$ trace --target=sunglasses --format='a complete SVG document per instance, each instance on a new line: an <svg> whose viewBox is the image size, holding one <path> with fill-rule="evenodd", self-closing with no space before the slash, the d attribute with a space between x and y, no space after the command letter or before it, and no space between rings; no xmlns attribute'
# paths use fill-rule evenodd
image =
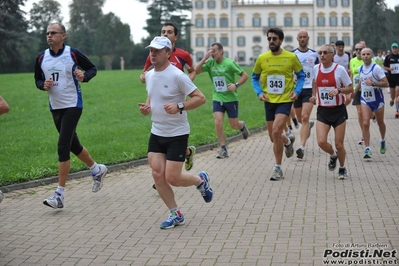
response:
<svg viewBox="0 0 399 266"><path fill-rule="evenodd" d="M319 51L318 54L321 55L323 54L326 55L329 53L333 53L329 51Z"/></svg>
<svg viewBox="0 0 399 266"><path fill-rule="evenodd" d="M271 40L275 41L278 40L278 37L267 37L267 39L270 43Z"/></svg>
<svg viewBox="0 0 399 266"><path fill-rule="evenodd" d="M58 34L62 34L62 32L50 31L52 32L46 32L46 36L54 35Z"/></svg>
<svg viewBox="0 0 399 266"><path fill-rule="evenodd" d="M355 48L356 51L360 51L364 48Z"/></svg>

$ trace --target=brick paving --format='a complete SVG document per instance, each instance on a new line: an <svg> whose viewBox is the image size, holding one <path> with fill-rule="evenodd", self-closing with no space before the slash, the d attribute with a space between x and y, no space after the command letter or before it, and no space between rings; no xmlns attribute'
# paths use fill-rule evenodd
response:
<svg viewBox="0 0 399 266"><path fill-rule="evenodd" d="M193 172L208 171L215 194L212 203L206 204L195 188L175 188L176 199L186 219L186 224L167 230L160 230L159 224L167 218L168 212L155 190L151 189L152 181L150 167L146 165L110 172L106 177L103 189L98 193L91 193L91 177L72 180L67 184L65 208L60 211L44 206L41 201L53 193L56 184L16 190L9 192L0 206L0 265L211 265L307 265L326 265L323 256L326 249L342 252L350 250L399 250L399 144L398 140L399 120L394 118L394 108L386 106L387 142L387 151L385 155L379 154L379 134L377 125L372 123L371 128L373 159L368 161L362 159L364 146L357 145L360 134L355 107L348 106L349 116L346 135L347 167L351 179L344 181L337 180L337 170L331 172L327 170L328 156L317 147L314 128L308 142L304 160L284 157L282 168L286 177L283 181L273 182L269 180L274 160L271 143L265 131L251 134L249 139L229 142L230 159L215 160L216 150L206 150L196 154ZM370 258L361 265L399 265L394 253L384 259ZM293 129L298 141L293 146L298 149L299 137L298 130ZM360 257L351 263L360 265Z"/></svg>

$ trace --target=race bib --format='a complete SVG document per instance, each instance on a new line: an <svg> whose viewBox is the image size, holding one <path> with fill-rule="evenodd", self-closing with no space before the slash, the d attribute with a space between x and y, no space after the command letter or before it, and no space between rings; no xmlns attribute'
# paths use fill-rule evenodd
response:
<svg viewBox="0 0 399 266"><path fill-rule="evenodd" d="M363 99L367 102L373 102L377 99L375 97L374 88L372 86L368 86L364 84L364 86L362 86L361 94Z"/></svg>
<svg viewBox="0 0 399 266"><path fill-rule="evenodd" d="M312 74L311 74L313 69L311 68L306 67L302 70L304 70L305 76L305 82L306 82L310 81L308 80L312 78Z"/></svg>
<svg viewBox="0 0 399 266"><path fill-rule="evenodd" d="M334 106L336 105L336 101L335 96L329 96L329 94L333 89L334 91L335 87L318 87L318 91L320 100L320 106Z"/></svg>
<svg viewBox="0 0 399 266"><path fill-rule="evenodd" d="M391 73L392 74L399 74L399 63L394 63L396 64L391 64L390 67L392 68Z"/></svg>
<svg viewBox="0 0 399 266"><path fill-rule="evenodd" d="M268 92L271 94L283 94L285 87L285 77L282 75L279 75L275 76L268 76L267 78L268 88Z"/></svg>
<svg viewBox="0 0 399 266"><path fill-rule="evenodd" d="M224 76L215 76L217 77L213 77L213 81L215 88L216 91L218 92L222 92L227 91L227 86L226 81Z"/></svg>

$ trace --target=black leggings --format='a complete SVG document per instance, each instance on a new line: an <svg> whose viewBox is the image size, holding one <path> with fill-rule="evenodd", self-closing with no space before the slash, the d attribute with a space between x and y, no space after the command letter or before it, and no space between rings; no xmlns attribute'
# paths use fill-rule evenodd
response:
<svg viewBox="0 0 399 266"><path fill-rule="evenodd" d="M62 162L70 160L70 152L75 153L73 154L78 155L83 151L83 147L80 143L77 135L75 131L82 112L82 108L67 108L65 109L51 110L52 114L55 125L59 133L58 146L58 151L59 161Z"/></svg>

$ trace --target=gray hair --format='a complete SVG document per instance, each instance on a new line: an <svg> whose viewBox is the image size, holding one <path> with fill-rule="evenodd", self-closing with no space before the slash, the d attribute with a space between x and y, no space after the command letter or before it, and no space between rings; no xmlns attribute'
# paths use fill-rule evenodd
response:
<svg viewBox="0 0 399 266"><path fill-rule="evenodd" d="M334 47L330 44L324 44L320 47L328 47L329 52L333 53L334 55L335 51Z"/></svg>

